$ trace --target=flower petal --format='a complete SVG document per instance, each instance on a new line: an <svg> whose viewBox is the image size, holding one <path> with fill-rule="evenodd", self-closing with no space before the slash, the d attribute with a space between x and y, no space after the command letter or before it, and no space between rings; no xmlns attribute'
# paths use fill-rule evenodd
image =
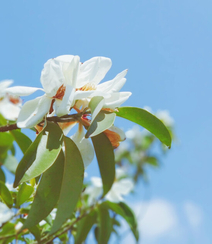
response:
<svg viewBox="0 0 212 244"><path fill-rule="evenodd" d="M12 103L7 99L9 98L7 98L3 99L0 103L0 113L8 120L15 120L17 119L20 112L20 110L21 110L19 105L16 105Z"/></svg>
<svg viewBox="0 0 212 244"><path fill-rule="evenodd" d="M113 190L113 186L112 189L106 194L105 198L110 201L113 202L117 203L123 201L123 200L122 196Z"/></svg>
<svg viewBox="0 0 212 244"><path fill-rule="evenodd" d="M78 148L81 154L85 168L91 163L94 157L94 150L93 146L89 140L84 137L85 135L82 124L79 124L79 128L76 133L70 138L74 141Z"/></svg>
<svg viewBox="0 0 212 244"><path fill-rule="evenodd" d="M129 179L125 178L127 179L122 179L119 181L114 183L113 188L112 186L112 190L116 192L117 194L126 195L132 191L134 187L134 184L132 180L130 179Z"/></svg>
<svg viewBox="0 0 212 244"><path fill-rule="evenodd" d="M4 90L8 87L13 83L13 80L4 80L0 82L0 94L4 93Z"/></svg>
<svg viewBox="0 0 212 244"><path fill-rule="evenodd" d="M43 87L47 95L48 95L51 97L55 96L58 90L65 82L65 78L63 74L62 67L62 65L60 61L56 59L49 59L44 65L44 67L41 73L41 75L40 79Z"/></svg>
<svg viewBox="0 0 212 244"><path fill-rule="evenodd" d="M52 99L44 95L45 96L38 97L25 103L22 108L19 115L17 122L18 127L21 128L30 128L34 126L39 123L48 112L51 104Z"/></svg>
<svg viewBox="0 0 212 244"><path fill-rule="evenodd" d="M61 55L63 56L59 56L56 58L54 59L60 61L61 63L63 74L65 78L65 85L69 85L74 87L75 89L76 87L77 78L79 67L80 62L80 58L79 56L67 55Z"/></svg>
<svg viewBox="0 0 212 244"><path fill-rule="evenodd" d="M107 136L111 143L114 149L118 147L120 145L120 141L122 141L126 139L125 133L120 129L118 127L112 126L110 128L104 131L104 134Z"/></svg>
<svg viewBox="0 0 212 244"><path fill-rule="evenodd" d="M75 89L71 86L67 85L69 86L66 86L65 94L64 95L62 99L63 100L56 99L55 102L55 110L58 117L59 115L59 117L69 113L71 105L70 97L74 96L72 95L75 91Z"/></svg>
<svg viewBox="0 0 212 244"><path fill-rule="evenodd" d="M10 87L6 89L6 92L10 94L10 95L19 96L26 96L30 95L35 92L39 90L43 90L42 91L44 90L41 88L32 87L22 86L13 86L15 87Z"/></svg>
<svg viewBox="0 0 212 244"><path fill-rule="evenodd" d="M128 70L125 70L116 75L116 77L112 80L102 83L97 86L97 90L101 90L101 91L113 93L113 92L117 92L122 88L126 81L126 78L124 78L126 75Z"/></svg>
<svg viewBox="0 0 212 244"><path fill-rule="evenodd" d="M104 108L109 108L114 109L118 107L123 103L130 97L132 93L130 92L116 92L112 94L111 93L111 97L107 99L106 99L105 103Z"/></svg>
<svg viewBox="0 0 212 244"><path fill-rule="evenodd" d="M85 62L80 66L80 70L77 83L77 88L79 88L83 86L88 83L92 83L92 84L96 85L103 79L110 68L112 64L111 60L109 58L103 57L95 57L90 59Z"/></svg>

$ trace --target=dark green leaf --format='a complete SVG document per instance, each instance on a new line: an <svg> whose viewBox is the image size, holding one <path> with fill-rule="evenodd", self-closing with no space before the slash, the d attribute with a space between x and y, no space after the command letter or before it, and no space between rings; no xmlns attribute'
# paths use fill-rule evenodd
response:
<svg viewBox="0 0 212 244"><path fill-rule="evenodd" d="M0 181L4 182L5 184L5 180L6 180L4 172L0 166Z"/></svg>
<svg viewBox="0 0 212 244"><path fill-rule="evenodd" d="M80 153L79 150L76 145L70 138L67 137L66 136L64 140L65 144L65 163L61 191L58 203L58 208L55 220L52 229L50 233L55 233L68 218L70 218L77 204L77 202L79 198L82 191L83 184L84 170L84 166L82 158Z"/></svg>
<svg viewBox="0 0 212 244"><path fill-rule="evenodd" d="M39 242L41 237L41 233L39 228L37 227L39 226L34 226L30 228L29 231L34 235L36 240Z"/></svg>
<svg viewBox="0 0 212 244"><path fill-rule="evenodd" d="M136 240L138 241L139 237L139 234L137 228L137 222L133 212L126 204L122 202L118 203L115 203L107 201L103 203L102 204L102 205L109 208L117 214L121 216L126 220L130 227L134 235Z"/></svg>
<svg viewBox="0 0 212 244"><path fill-rule="evenodd" d="M17 169L16 174L14 185L15 186L21 183L29 180L38 176L47 170L55 161L57 157L61 150L63 139L63 133L59 126L54 123L48 122L46 127L37 137L27 150L24 156L20 162Z"/></svg>
<svg viewBox="0 0 212 244"><path fill-rule="evenodd" d="M32 194L34 192L34 188L32 186L28 185L25 183L23 183L20 187L20 188L18 192L16 201L16 205L19 206L26 202Z"/></svg>
<svg viewBox="0 0 212 244"><path fill-rule="evenodd" d="M12 196L10 192L4 183L5 182L0 181L0 196L1 198L8 207L11 208L13 204L13 201Z"/></svg>
<svg viewBox="0 0 212 244"><path fill-rule="evenodd" d="M40 182L38 186L36 194L31 208L29 212L28 217L25 223L24 224L24 228L30 228L34 226L40 222L42 220L47 217L56 205L58 201L61 187L63 173L64 167L64 156L62 150L54 164L44 173L43 174Z"/></svg>
<svg viewBox="0 0 212 244"><path fill-rule="evenodd" d="M110 217L108 209L103 205L99 205L98 211L99 215L99 230L98 243L101 244L107 244L109 240L112 230L112 219Z"/></svg>
<svg viewBox="0 0 212 244"><path fill-rule="evenodd" d="M29 138L24 134L20 131L18 130L14 130L10 131L10 132L14 138L16 142L20 148L23 153L25 153L28 148L32 142L30 138Z"/></svg>
<svg viewBox="0 0 212 244"><path fill-rule="evenodd" d="M115 113L105 113L104 111L100 111L93 121L89 127L85 136L86 138L91 137L92 137L99 134L112 126L114 123L116 115Z"/></svg>
<svg viewBox="0 0 212 244"><path fill-rule="evenodd" d="M165 144L169 147L171 147L171 137L169 132L165 125L161 122L158 118L147 111L146 110L134 107L120 107L116 113L117 116L127 119L142 126L143 127L148 130L158 138L161 142Z"/></svg>
<svg viewBox="0 0 212 244"><path fill-rule="evenodd" d="M92 141L94 146L97 159L100 171L103 184L103 190L105 196L111 188L113 183L115 179L115 162L114 151L109 139L107 137L104 133L102 133L94 137L92 137Z"/></svg>
<svg viewBox="0 0 212 244"><path fill-rule="evenodd" d="M84 217L78 222L76 232L76 236L74 237L75 241L75 244L80 244L84 242L93 225L96 223L97 217L97 212L94 210L92 211Z"/></svg>

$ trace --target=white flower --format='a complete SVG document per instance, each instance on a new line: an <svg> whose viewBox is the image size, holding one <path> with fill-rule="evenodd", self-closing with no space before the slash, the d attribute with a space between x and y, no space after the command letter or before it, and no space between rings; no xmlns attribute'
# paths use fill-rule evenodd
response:
<svg viewBox="0 0 212 244"><path fill-rule="evenodd" d="M0 202L0 226L5 222L7 222L14 214L12 210L7 207L4 203Z"/></svg>
<svg viewBox="0 0 212 244"><path fill-rule="evenodd" d="M6 80L1 82L0 83L0 114L1 114L8 120L16 120L18 117L20 110L21 105L21 101L19 97L17 96L8 95L6 89L14 82L11 80Z"/></svg>
<svg viewBox="0 0 212 244"><path fill-rule="evenodd" d="M92 161L94 157L94 149L92 144L89 139L85 138L85 135L83 127L81 123L79 123L79 126L77 131L71 138L75 143L77 146L81 154L83 161L85 169Z"/></svg>
<svg viewBox="0 0 212 244"><path fill-rule="evenodd" d="M134 184L132 180L128 178L121 178L125 175L127 175L124 172L117 169L116 170L116 177L118 177L115 182L114 182L110 191L106 194L105 199L106 199L112 202L119 202L124 201L123 197L121 196L126 195L131 192L134 187ZM88 200L88 204L91 205L95 200L96 202L101 195L102 195L103 191L103 187L101 178L97 177L92 177L91 180L91 186L88 186L85 191L86 192L84 193L89 195Z"/></svg>

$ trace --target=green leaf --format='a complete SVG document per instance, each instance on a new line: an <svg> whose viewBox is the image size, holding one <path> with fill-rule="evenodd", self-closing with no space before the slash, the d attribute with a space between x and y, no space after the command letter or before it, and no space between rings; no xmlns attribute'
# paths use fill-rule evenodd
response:
<svg viewBox="0 0 212 244"><path fill-rule="evenodd" d="M84 166L82 158L80 153L79 150L76 145L70 138L66 137L65 137L64 141L65 145L65 163L61 191L58 203L58 208L55 220L52 229L50 233L51 234L55 233L68 218L70 218L77 204L77 202L81 194L83 186L84 168Z"/></svg>
<svg viewBox="0 0 212 244"><path fill-rule="evenodd" d="M34 226L30 228L29 231L34 235L35 239L39 242L41 237L41 233L39 228L37 227L39 226Z"/></svg>
<svg viewBox="0 0 212 244"><path fill-rule="evenodd" d="M46 127L37 137L27 150L24 156L20 162L17 169L16 174L14 185L15 187L19 184L27 181L38 176L47 170L55 161L59 154L61 150L63 139L63 133L58 125L54 123L48 122Z"/></svg>
<svg viewBox="0 0 212 244"><path fill-rule="evenodd" d="M14 138L16 142L20 148L23 153L25 153L28 148L32 142L30 138L29 138L24 134L20 131L18 130L13 130L9 132L11 133L11 134Z"/></svg>
<svg viewBox="0 0 212 244"><path fill-rule="evenodd" d="M94 147L98 163L103 184L103 190L105 196L108 193L112 186L115 179L115 162L114 151L109 139L107 137L104 133L102 133L94 137L92 137L92 140Z"/></svg>
<svg viewBox="0 0 212 244"><path fill-rule="evenodd" d="M99 205L98 211L99 215L99 225L98 242L100 244L107 244L109 240L112 230L112 219L110 217L108 209L103 205Z"/></svg>
<svg viewBox="0 0 212 244"><path fill-rule="evenodd" d="M0 234L1 238L3 236L7 236L12 235L16 233L15 230L15 224L10 222L8 222L2 226L1 229Z"/></svg>
<svg viewBox="0 0 212 244"><path fill-rule="evenodd" d="M100 111L93 121L89 127L85 136L85 138L92 137L97 135L109 128L113 125L115 120L116 114L114 113L109 113L102 111Z"/></svg>
<svg viewBox="0 0 212 244"><path fill-rule="evenodd" d="M75 240L75 244L80 244L84 242L93 225L96 223L97 219L97 212L94 210L93 210L79 221L77 225L76 234L74 238Z"/></svg>
<svg viewBox="0 0 212 244"><path fill-rule="evenodd" d="M93 122L93 121L96 117L102 108L103 106L105 101L103 97L101 96L96 96L92 98L89 104L90 109L91 109L92 118L91 123Z"/></svg>
<svg viewBox="0 0 212 244"><path fill-rule="evenodd" d="M23 228L28 228L28 229L34 226L47 217L56 205L58 201L60 193L62 181L63 172L64 168L64 155L62 151L61 151L57 159L53 165L45 172L43 174L40 182L37 189L32 206L29 212L28 217L25 222Z"/></svg>
<svg viewBox="0 0 212 244"><path fill-rule="evenodd" d="M153 134L163 143L169 147L171 147L171 137L169 132L165 125L158 118L147 111L143 109L134 107L120 107L116 113L117 116L127 119L142 126Z"/></svg>
<svg viewBox="0 0 212 244"><path fill-rule="evenodd" d="M13 204L13 201L12 196L10 192L4 183L5 182L0 181L0 196L1 198L8 207L11 208Z"/></svg>
<svg viewBox="0 0 212 244"><path fill-rule="evenodd" d="M27 201L34 191L34 188L32 186L28 185L25 183L23 183L20 188L18 192L16 202L16 206L20 206L21 205Z"/></svg>
<svg viewBox="0 0 212 244"><path fill-rule="evenodd" d="M0 132L0 147L7 148L8 148L8 149L12 147L13 142L13 138L11 134L7 132Z"/></svg>
<svg viewBox="0 0 212 244"><path fill-rule="evenodd" d="M0 181L4 182L4 184L6 180L4 172L0 166Z"/></svg>
<svg viewBox="0 0 212 244"><path fill-rule="evenodd" d="M148 157L145 159L145 163L146 162L151 165L155 167L158 167L159 166L158 161L156 157Z"/></svg>
<svg viewBox="0 0 212 244"><path fill-rule="evenodd" d="M123 217L129 225L134 235L136 240L138 241L139 237L139 233L137 227L137 222L133 212L126 204L122 202L118 203L115 203L107 201L103 203L102 204L102 205L109 208L117 214Z"/></svg>

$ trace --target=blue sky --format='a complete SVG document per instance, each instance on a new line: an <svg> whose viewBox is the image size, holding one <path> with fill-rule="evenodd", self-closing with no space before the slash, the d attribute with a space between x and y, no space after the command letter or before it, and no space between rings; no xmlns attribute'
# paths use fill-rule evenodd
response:
<svg viewBox="0 0 212 244"><path fill-rule="evenodd" d="M164 203L170 217L175 219L174 225L153 238L144 235L143 244L160 243L186 243L211 243L212 238L211 229L212 225L211 221L212 217L211 176L212 169L211 158L212 117L211 112L212 103L211 96L212 85L211 81L212 73L212 32L211 1L184 0L172 1L165 0L103 1L92 0L88 1L39 1L13 1L9 0L1 3L0 14L1 45L0 52L0 80L7 79L14 79L16 85L40 86L39 79L43 65L48 59L64 54L80 55L82 62L94 56L106 56L112 59L113 65L106 78L107 80L128 67L127 82L123 89L125 91L131 91L133 94L125 105L141 107L148 105L155 111L159 109L168 109L175 122L179 142L174 144L168 155L163 161L163 166L157 171L149 170L150 182L148 189L140 185L136 198L137 204L149 202L150 206L158 201ZM198 225L193 226L184 211L189 204L193 207L194 212L200 215ZM120 125L127 129L133 124L121 121ZM148 192L148 200L144 196L144 192ZM91 170L95 170L96 165L94 163ZM170 236L171 229L174 234Z"/></svg>

